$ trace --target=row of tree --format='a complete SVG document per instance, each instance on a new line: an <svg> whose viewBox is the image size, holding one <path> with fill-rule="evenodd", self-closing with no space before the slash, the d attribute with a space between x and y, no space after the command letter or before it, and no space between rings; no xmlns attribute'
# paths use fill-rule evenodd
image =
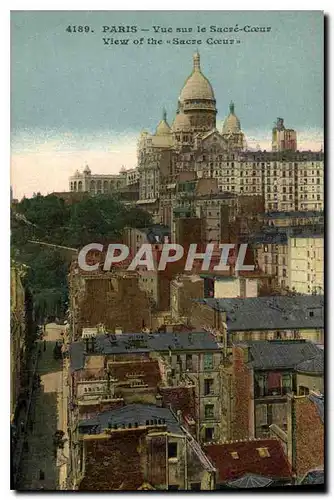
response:
<svg viewBox="0 0 334 500"><path fill-rule="evenodd" d="M57 247L67 247L79 249L89 243L106 243L121 239L123 227L145 227L152 223L151 216L146 212L136 207L128 207L118 199L102 195L94 197L87 197L79 201L69 204L63 199L55 195L43 196L39 194L31 198L25 198L13 207L11 221L11 242L12 258L29 266L26 278L26 284L32 293L35 316L38 322L43 322L49 319L62 318L67 308L68 298L68 290L67 279L68 269L73 253ZM31 243L32 240L51 244L56 246L52 247Z"/></svg>

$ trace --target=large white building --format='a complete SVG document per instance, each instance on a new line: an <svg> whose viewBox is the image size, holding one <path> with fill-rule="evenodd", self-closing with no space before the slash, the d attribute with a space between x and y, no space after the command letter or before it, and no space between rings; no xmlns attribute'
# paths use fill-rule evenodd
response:
<svg viewBox="0 0 334 500"><path fill-rule="evenodd" d="M128 169L122 168L119 174L93 174L87 164L85 168L82 172L77 171L69 178L69 187L70 191L79 192L88 192L93 195L100 194L108 194L114 192L118 189L135 184L138 180L138 173L137 169Z"/></svg>
<svg viewBox="0 0 334 500"><path fill-rule="evenodd" d="M213 87L201 70L199 53L193 55L193 68L178 97L176 114L171 126L168 122L165 110L153 135L144 130L140 135L138 143L138 167L127 171L123 170L117 175L93 175L88 167L81 173L77 171L70 179L70 191L87 191L93 194L112 192L116 189L139 181L139 205L153 213L156 222L171 225L173 211L176 201L176 187L180 173L190 172L195 173L197 179L206 178L216 178L219 192L251 196L257 195L263 198L265 211L291 211L324 210L324 169L322 152L296 152L297 137L293 129L285 129L282 118L278 119L273 138L272 151L247 151L246 139L235 111L235 104L231 102L221 130L216 129L217 108ZM278 137L278 132L284 135Z"/></svg>
<svg viewBox="0 0 334 500"><path fill-rule="evenodd" d="M219 191L252 196L263 196L265 211L323 210L323 152L295 152L296 140L296 132L284 128L285 132L294 132L293 140L280 141L279 147L273 143L273 151L247 151L246 141L239 118L236 116L234 102L230 103L229 113L220 132L216 127L216 102L212 86L201 70L199 53L195 53L193 63L193 69L182 88L177 105L177 113L170 127L165 112L154 134L143 132L140 137L138 145L139 195L141 203L149 210L151 205L156 210L157 199L159 206L158 212L161 223L170 224L172 218L171 213L175 198L176 184L180 173L194 171L198 179L203 178L216 178Z"/></svg>

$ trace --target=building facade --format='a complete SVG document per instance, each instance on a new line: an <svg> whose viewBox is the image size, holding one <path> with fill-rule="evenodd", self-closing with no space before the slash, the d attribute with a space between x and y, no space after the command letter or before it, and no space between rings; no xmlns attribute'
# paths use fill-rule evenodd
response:
<svg viewBox="0 0 334 500"><path fill-rule="evenodd" d="M122 169L119 174L92 174L92 172L87 164L82 173L78 170L69 178L69 190L72 192L89 192L91 195L115 193L119 189L138 182L138 177L136 169L126 170Z"/></svg>
<svg viewBox="0 0 334 500"><path fill-rule="evenodd" d="M25 291L22 283L22 279L24 275L24 269L16 263L12 263L11 268L10 280L11 288L11 325L10 332L11 336L10 347L10 353L11 357L10 361L11 379L11 392L10 390L11 398L10 404L11 410L11 417L14 417L15 411L20 393L22 380L21 373L24 360L24 351L25 347L24 343L25 339Z"/></svg>
<svg viewBox="0 0 334 500"><path fill-rule="evenodd" d="M178 98L176 116L170 125L165 111L154 133L142 131L138 140L137 159L137 167L130 170L122 169L118 175L92 175L88 165L81 174L78 170L70 179L70 191L86 191L92 194L110 193L122 187L138 183L139 197L137 204L153 214L155 222L171 226L174 210L179 204L179 198L176 186L180 174L194 174L194 180L211 178L216 180L218 192L232 195L255 196L263 197L265 211L299 211L324 210L324 152L297 151L297 131L285 128L283 118L278 118L273 130L272 151L252 151L248 149L245 136L235 110L235 104L231 102L221 130L217 130L217 109L213 86L201 70L199 53L193 55L193 65L192 72L186 80Z"/></svg>

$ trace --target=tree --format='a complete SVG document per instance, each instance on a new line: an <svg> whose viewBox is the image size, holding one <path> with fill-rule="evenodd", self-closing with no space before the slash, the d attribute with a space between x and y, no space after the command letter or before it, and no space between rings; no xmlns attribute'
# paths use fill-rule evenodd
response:
<svg viewBox="0 0 334 500"><path fill-rule="evenodd" d="M24 198L15 207L11 215L11 250L16 259L28 266L27 285L33 296L33 306L36 317L41 323L49 317L64 317L68 300L67 278L69 262L68 253L58 248L52 248L36 244L30 241L38 241L55 245L80 249L90 243L101 243L114 242L121 239L122 231L125 226L138 227L145 227L152 223L151 216L146 212L135 207L128 207L118 199L104 195L86 198L67 205L63 199L53 195L44 196L37 194L32 198Z"/></svg>

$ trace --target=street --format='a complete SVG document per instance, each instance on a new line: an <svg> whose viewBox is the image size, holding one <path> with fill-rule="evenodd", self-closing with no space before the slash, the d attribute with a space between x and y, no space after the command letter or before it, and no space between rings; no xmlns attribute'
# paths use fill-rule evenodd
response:
<svg viewBox="0 0 334 500"><path fill-rule="evenodd" d="M44 352L44 340L40 341L41 355L38 364L37 371L41 381L40 388L35 390L32 398L31 413L28 426L26 444L22 456L18 486L18 490L35 490L39 489L50 490L59 489L59 476L61 463L66 461L65 455L59 462L59 454L65 454L67 450L59 450L57 455L54 450L53 440L55 431L61 429L66 433L66 407L63 401L63 382L62 359L54 360L53 351L56 341L61 339L61 333L64 327L54 324L48 324L44 336L46 349Z"/></svg>

